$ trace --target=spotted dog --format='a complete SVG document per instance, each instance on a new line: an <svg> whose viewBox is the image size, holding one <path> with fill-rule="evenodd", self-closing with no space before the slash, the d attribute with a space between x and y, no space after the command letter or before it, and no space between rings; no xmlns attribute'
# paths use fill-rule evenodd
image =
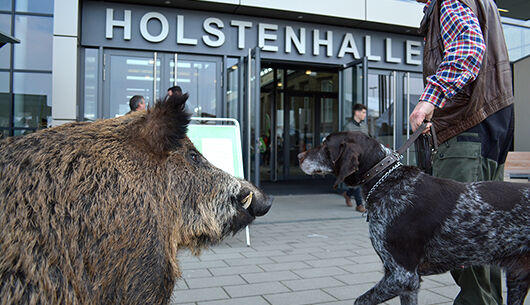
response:
<svg viewBox="0 0 530 305"><path fill-rule="evenodd" d="M437 178L426 174L416 167L396 163L362 185L363 193L371 195L367 200L370 237L373 246L383 262L385 274L381 281L355 301L356 305L379 304L399 295L402 304L417 304L421 276L442 273L464 266L498 264L507 271L508 305L523 304L530 285L530 184L495 182L460 183L452 180ZM299 154L300 167L306 174L334 174L336 178L335 187L342 182L352 186L360 184L362 176L392 152L386 149L374 139L359 132L343 132L329 135L321 146Z"/></svg>

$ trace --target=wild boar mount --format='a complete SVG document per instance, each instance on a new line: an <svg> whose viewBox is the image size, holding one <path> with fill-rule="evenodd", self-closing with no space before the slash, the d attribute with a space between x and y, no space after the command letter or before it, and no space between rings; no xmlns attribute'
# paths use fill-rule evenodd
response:
<svg viewBox="0 0 530 305"><path fill-rule="evenodd" d="M186 247L198 255L201 248L217 243L224 237L238 231L269 210L272 200L249 182L234 177L210 164L195 148L186 135L189 116L183 109L188 95L170 97L167 101L158 103L149 110L136 112L120 117L88 123L73 123L40 131L26 136L9 138L0 142L0 304L168 304L176 279L180 275L176 252Z"/></svg>

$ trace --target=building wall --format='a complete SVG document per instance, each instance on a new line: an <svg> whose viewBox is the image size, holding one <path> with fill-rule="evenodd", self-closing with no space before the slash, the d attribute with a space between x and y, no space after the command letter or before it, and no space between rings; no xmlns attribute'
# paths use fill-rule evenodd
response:
<svg viewBox="0 0 530 305"><path fill-rule="evenodd" d="M529 84L530 76L530 55L513 64L514 66L514 85L515 107L515 134L514 151L530 151L530 143L529 138L530 126L527 119L530 117L530 88Z"/></svg>

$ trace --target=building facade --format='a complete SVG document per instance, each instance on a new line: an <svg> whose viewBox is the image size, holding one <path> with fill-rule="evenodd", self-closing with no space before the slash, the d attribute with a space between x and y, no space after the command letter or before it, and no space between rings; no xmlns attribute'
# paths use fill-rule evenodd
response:
<svg viewBox="0 0 530 305"><path fill-rule="evenodd" d="M198 117L230 117L241 121L246 172L255 182L291 180L304 177L298 168L297 154L320 143L327 134L339 130L352 117L352 104L361 103L367 105L369 132L390 148L399 147L408 137L408 115L417 102L423 87L421 64L423 39L416 30L422 16L422 5L410 0L292 1L222 0L210 1L144 1L0 0L0 30L21 40L21 44L7 45L0 50L0 126L4 136L20 135L49 125L119 116L129 111L128 102L133 95L142 95L150 105L166 95L168 87L177 85L189 93L188 110ZM511 57L522 57L530 52L530 30L527 23L514 21L504 24Z"/></svg>

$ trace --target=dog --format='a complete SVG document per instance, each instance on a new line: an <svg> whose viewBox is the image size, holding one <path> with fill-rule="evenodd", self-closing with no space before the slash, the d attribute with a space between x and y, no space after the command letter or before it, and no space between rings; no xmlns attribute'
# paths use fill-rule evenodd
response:
<svg viewBox="0 0 530 305"><path fill-rule="evenodd" d="M361 186L367 202L370 238L373 246L383 263L385 275L374 287L355 300L356 305L379 304L399 295L402 305L416 305L421 276L442 273L465 266L496 264L504 268L507 275L508 305L522 305L530 286L530 185L504 182L484 182L464 183L433 177L424 173L418 167L402 165L397 161L391 168L381 171ZM359 132L341 132L328 135L322 145L298 154L301 169L307 174L334 174L336 178L334 187L343 182L351 186L359 185L368 171L393 152L372 138Z"/></svg>

